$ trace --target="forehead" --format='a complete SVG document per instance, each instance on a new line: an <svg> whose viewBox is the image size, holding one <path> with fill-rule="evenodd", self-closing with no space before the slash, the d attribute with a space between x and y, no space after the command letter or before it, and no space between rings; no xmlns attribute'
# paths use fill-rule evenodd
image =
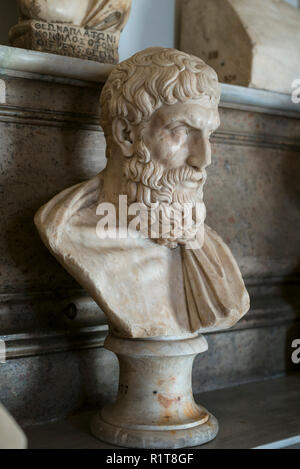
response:
<svg viewBox="0 0 300 469"><path fill-rule="evenodd" d="M210 127L212 128L220 126L219 117L218 106L207 106L203 101L193 100L182 103L177 103L173 105L164 105L153 114L151 120L151 124L163 127L172 123L173 122L181 122L197 128Z"/></svg>

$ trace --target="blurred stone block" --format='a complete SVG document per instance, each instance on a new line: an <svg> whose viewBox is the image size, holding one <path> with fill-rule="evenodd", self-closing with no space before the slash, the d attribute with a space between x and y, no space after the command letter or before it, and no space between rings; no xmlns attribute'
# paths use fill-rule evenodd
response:
<svg viewBox="0 0 300 469"><path fill-rule="evenodd" d="M290 94L292 81L300 77L300 11L281 0L183 0L182 16L181 50L195 55L201 58L216 70L221 82Z"/></svg>

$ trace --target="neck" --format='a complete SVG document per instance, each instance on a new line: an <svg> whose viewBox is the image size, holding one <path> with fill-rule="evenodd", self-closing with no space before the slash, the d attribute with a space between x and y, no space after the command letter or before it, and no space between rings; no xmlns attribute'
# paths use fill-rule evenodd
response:
<svg viewBox="0 0 300 469"><path fill-rule="evenodd" d="M124 185L123 165L122 161L124 157L119 150L113 149L110 154L105 170L102 172L103 178L103 184L100 196L99 202L108 202L113 204L118 208L119 198L119 194L126 194L126 189Z"/></svg>

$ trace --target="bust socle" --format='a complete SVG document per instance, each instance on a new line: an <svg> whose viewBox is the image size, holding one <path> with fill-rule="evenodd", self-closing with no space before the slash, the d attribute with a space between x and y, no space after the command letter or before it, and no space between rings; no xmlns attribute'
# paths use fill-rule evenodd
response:
<svg viewBox="0 0 300 469"><path fill-rule="evenodd" d="M107 168L92 179L65 190L40 209L35 217L35 223L46 246L63 266L89 293L106 314L111 331L114 335L130 338L169 336L189 337L195 333L228 328L234 325L249 309L249 298L239 269L230 251L218 234L205 224L205 207L203 201L203 187L206 180L206 168L211 162L210 134L219 126L218 106L220 98L220 89L216 73L200 59L174 49L152 48L139 53L115 67L108 78L101 95L101 122L107 142ZM137 205L146 216L144 220L155 219L157 229L141 229L142 223L134 223L132 207ZM188 223L179 213L186 204L189 208L191 216ZM164 223L171 213L172 221L169 225ZM170 230L160 229L168 225Z"/></svg>

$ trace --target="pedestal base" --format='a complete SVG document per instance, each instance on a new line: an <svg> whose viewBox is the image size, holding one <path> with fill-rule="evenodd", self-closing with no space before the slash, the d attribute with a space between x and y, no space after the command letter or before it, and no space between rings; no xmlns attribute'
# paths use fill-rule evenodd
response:
<svg viewBox="0 0 300 469"><path fill-rule="evenodd" d="M91 425L91 431L98 438L111 444L133 448L143 448L172 449L196 446L203 444L211 440L218 434L218 424L216 418L205 409L195 403L191 387L192 367L194 359L196 355L207 350L207 343L203 336L198 336L183 340L144 340L123 339L109 336L105 343L105 348L114 352L118 357L120 365L120 375L119 390L116 402L103 408L93 419Z"/></svg>
<svg viewBox="0 0 300 469"><path fill-rule="evenodd" d="M136 430L128 429L108 424L102 420L100 411L93 419L91 425L91 431L97 438L105 442L123 447L149 449L176 449L201 445L215 438L218 432L218 423L216 418L206 411L208 415L208 420L204 423L190 428L175 430L170 426L168 430Z"/></svg>

